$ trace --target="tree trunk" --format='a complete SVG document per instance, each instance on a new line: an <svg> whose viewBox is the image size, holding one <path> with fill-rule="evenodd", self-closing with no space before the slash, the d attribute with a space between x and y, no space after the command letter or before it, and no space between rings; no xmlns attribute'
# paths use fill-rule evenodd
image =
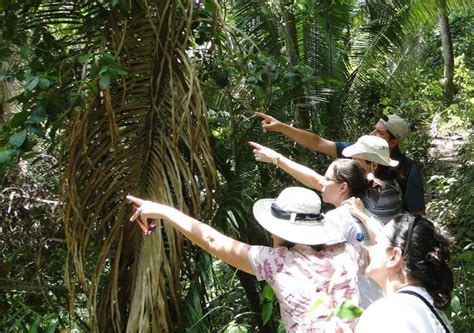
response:
<svg viewBox="0 0 474 333"><path fill-rule="evenodd" d="M280 1L280 8L283 14L284 24L283 28L286 42L286 52L289 58L290 65L293 66L298 65L300 61L298 50L297 38L296 19L295 15L286 8L291 2L285 0ZM295 116L297 121L297 125L299 128L310 129L310 121L309 110L304 100L304 92L300 92L300 87L293 89L292 94L298 96L294 101Z"/></svg>
<svg viewBox="0 0 474 333"><path fill-rule="evenodd" d="M448 105L452 104L453 100L454 92L454 84L453 80L454 76L454 59L452 39L450 30L449 23L448 15L445 0L440 0L439 3L440 12L439 17L440 32L441 38L442 49L444 61L444 103Z"/></svg>

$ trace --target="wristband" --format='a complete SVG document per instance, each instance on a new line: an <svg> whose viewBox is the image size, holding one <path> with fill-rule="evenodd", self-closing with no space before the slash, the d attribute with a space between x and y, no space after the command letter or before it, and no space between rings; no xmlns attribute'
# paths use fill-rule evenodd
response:
<svg viewBox="0 0 474 333"><path fill-rule="evenodd" d="M280 155L278 155L272 158L272 164L277 167L278 167L278 163L280 158Z"/></svg>

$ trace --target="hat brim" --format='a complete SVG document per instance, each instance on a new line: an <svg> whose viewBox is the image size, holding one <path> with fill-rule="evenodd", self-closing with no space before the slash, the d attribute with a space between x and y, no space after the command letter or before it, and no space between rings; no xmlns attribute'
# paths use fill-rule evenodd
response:
<svg viewBox="0 0 474 333"><path fill-rule="evenodd" d="M256 220L262 227L272 234L290 242L297 244L310 245L316 245L321 244L330 245L340 243L346 240L340 227L333 222L329 222L323 219L319 220L314 220L314 223L308 223L309 221L302 223L293 223L285 219L276 218L271 212L271 206L275 199L260 199L253 205L253 213Z"/></svg>
<svg viewBox="0 0 474 333"><path fill-rule="evenodd" d="M386 166L396 167L399 163L398 161L388 158L383 158L380 154L370 153L365 150L361 149L361 147L356 143L346 148L342 151L342 155L346 157L354 157L370 161Z"/></svg>

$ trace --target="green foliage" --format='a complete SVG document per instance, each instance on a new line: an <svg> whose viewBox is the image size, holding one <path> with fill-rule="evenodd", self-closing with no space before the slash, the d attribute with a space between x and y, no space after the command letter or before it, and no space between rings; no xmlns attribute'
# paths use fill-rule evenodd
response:
<svg viewBox="0 0 474 333"><path fill-rule="evenodd" d="M224 331L226 333L245 333L249 332L249 328L248 325L246 325L236 324L235 322L231 322Z"/></svg>
<svg viewBox="0 0 474 333"><path fill-rule="evenodd" d="M341 319L349 320L353 320L361 316L363 309L349 301L345 301L338 305L334 311L336 316Z"/></svg>
<svg viewBox="0 0 474 333"><path fill-rule="evenodd" d="M39 333L37 332L54 333L59 329L58 317L54 314L45 315L43 316L37 313L27 305L15 301L4 316L0 320L0 327L4 328L2 332L18 332Z"/></svg>
<svg viewBox="0 0 474 333"><path fill-rule="evenodd" d="M0 237L0 327L3 332L54 332L65 326L81 328L83 317L79 314L72 314L71 318L66 305L68 292L63 285L63 269L67 254L65 243L62 234L63 227L59 216L58 187L58 175L51 171L56 167L57 161L54 156L41 153L36 160L24 161L16 168L9 168L3 180L0 196L0 215L2 231Z"/></svg>
<svg viewBox="0 0 474 333"><path fill-rule="evenodd" d="M474 236L474 190L474 169L471 164L474 159L474 141L472 136L459 153L461 157L460 166L447 175L437 174L432 176L428 184L429 191L433 193L431 201L427 204L427 209L434 218L452 231L455 241L454 254L452 264L455 280L455 286L451 306L447 313L452 321L455 331L468 332L474 328L473 306L471 301L474 296L474 256L473 246Z"/></svg>
<svg viewBox="0 0 474 333"><path fill-rule="evenodd" d="M271 287L267 284L266 283L262 292L260 301L262 304L262 315L261 313L263 325L264 324L266 324L270 319L272 315L273 311L273 303L276 299L276 297L275 293Z"/></svg>
<svg viewBox="0 0 474 333"><path fill-rule="evenodd" d="M194 1L192 29L194 55L209 111L209 134L219 175L219 188L215 191L211 224L225 233L248 243L270 244L269 238L251 218L251 205L257 198L274 196L284 187L295 183L291 178L271 165L257 164L246 141L257 141L318 170L324 170L329 160L322 156L313 154L274 133L263 133L253 111L267 112L288 123L296 123L299 111L308 112L311 130L329 138L354 138L368 131L380 114L397 113L412 121L413 133L405 142L405 149L419 161L423 161L430 142L428 133L437 114L439 119L438 130L463 128L474 121L473 74L474 29L472 8L455 11L451 17L456 60L455 82L458 89L454 104L447 108L442 105L442 61L439 36L432 28L436 11L433 1L396 2L370 1L358 6L356 1L313 1L263 2L235 0L223 3L211 0ZM92 3L99 14L85 30L73 23L60 25L18 21L18 12L34 14L42 4L34 1L8 1L0 3L0 62L2 66L0 82L20 82L21 90L14 100L22 109L0 124L0 173L3 178L1 199L2 219L1 277L34 285L62 286L65 257L64 233L57 201L58 183L54 173L58 165L56 147L66 135L70 118L88 103L91 96L108 92L136 74L124 66L107 45L92 46L104 18L112 8L129 13L132 1L111 0ZM182 329L191 332L253 332L259 321L277 328L278 316L275 295L267 285L246 285L233 269L192 248L188 248L182 282L184 311ZM472 305L474 273L473 252L474 181L472 143L462 152L465 167L430 178L429 191L436 193L428 208L432 214L452 229L458 241L454 261L456 280L455 296L449 313L457 331L472 331L473 313ZM81 312L68 319L62 292L49 295L8 292L1 305L0 325L18 331L46 331L60 328L64 323L83 328L89 318ZM342 303L333 314L341 318L354 318L360 315L360 309L348 303ZM261 296L258 314L246 298L250 290ZM292 16L295 29L294 35L283 29L282 19ZM289 55L288 36L296 43L296 59ZM420 26L412 23L419 16L430 26L420 33ZM225 15L228 26L218 26L215 15ZM77 300L80 308L85 308L86 299L81 294ZM91 262L85 262L86 271L94 270ZM285 331L280 321L278 331Z"/></svg>

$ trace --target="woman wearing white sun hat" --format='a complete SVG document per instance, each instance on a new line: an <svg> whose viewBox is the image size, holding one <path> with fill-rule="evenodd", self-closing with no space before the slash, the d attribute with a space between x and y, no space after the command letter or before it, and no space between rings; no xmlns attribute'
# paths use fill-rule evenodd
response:
<svg viewBox="0 0 474 333"><path fill-rule="evenodd" d="M357 245L372 245L374 237L370 230L379 230L383 225L379 220L371 218L360 220L354 216L345 204L352 197L361 199L367 197L372 182L368 181L365 170L355 161L351 159L336 159L329 166L323 175L309 168L294 162L269 148L253 142L248 143L254 148L255 160L268 163L277 162L276 166L294 177L306 186L313 188L321 192L323 201L337 208L326 212L326 217L336 219L340 225L348 242ZM375 282L363 275L359 279L358 284L360 295L360 304L364 309L373 302L383 296L382 290ZM366 212L371 216L371 212Z"/></svg>
<svg viewBox="0 0 474 333"><path fill-rule="evenodd" d="M371 212L380 221L385 224L389 222L394 216L402 212L403 204L401 190L398 184L395 180L394 167L398 166L398 162L390 158L389 146L385 140L379 137L371 135L364 135L358 139L356 143L344 149L341 153L346 157L350 157L359 163L366 172L369 178L375 176L374 181L379 189L378 192L372 191L370 195L362 199L367 210Z"/></svg>
<svg viewBox="0 0 474 333"><path fill-rule="evenodd" d="M165 220L186 237L211 254L237 268L254 275L260 280L266 280L273 288L279 301L281 314L287 332L336 332L338 328L354 328L355 320L341 320L334 316L334 309L344 301L358 302L357 276L367 267L367 252L364 248L346 243L339 221L324 218L320 211L321 203L318 195L311 190L299 187L291 187L284 189L276 199L261 199L254 204L253 211L255 218L260 225L272 234L273 247L263 246L253 246L233 239L171 207L131 196L126 196L137 208L130 220L143 219L146 226L148 218Z"/></svg>

